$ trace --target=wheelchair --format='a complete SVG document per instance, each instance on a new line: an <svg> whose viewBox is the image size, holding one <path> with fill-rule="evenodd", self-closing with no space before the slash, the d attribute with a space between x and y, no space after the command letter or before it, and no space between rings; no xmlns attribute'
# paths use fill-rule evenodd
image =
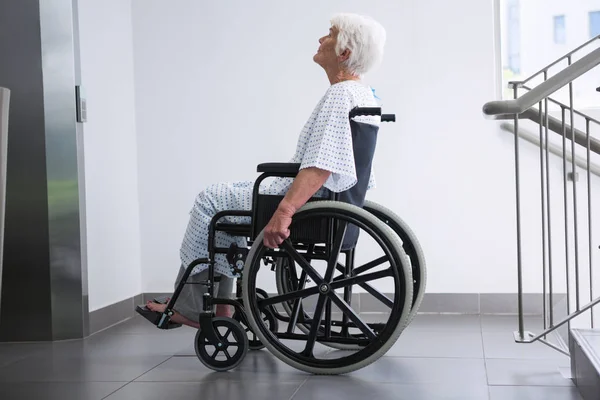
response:
<svg viewBox="0 0 600 400"><path fill-rule="evenodd" d="M416 236L401 218L383 206L365 199L379 127L356 120L357 116L380 116L382 122L395 122L395 115L381 113L380 107L354 108L349 114L358 182L351 188L338 194L326 190L325 197L313 197L293 215L289 238L275 250L263 246L263 230L284 197L260 193L260 182L271 177L295 178L301 164L281 163L258 164L257 171L261 174L254 184L252 210L229 210L217 213L212 219L209 230L209 258L196 260L189 265L163 313L153 312L139 305L135 310L162 330L180 327L170 321L178 296L195 266L202 264L208 265L208 280L199 283L208 286L194 343L197 356L204 365L216 371L225 371L238 367L249 350L267 349L286 364L312 374L345 374L362 368L376 361L390 349L417 313L424 294L427 279L425 258ZM233 299L214 298L215 284L219 279L214 273L215 254L225 254L236 279L236 293ZM220 231L246 238L247 247L216 248L215 234ZM387 311L369 315L361 312L363 294ZM213 310L216 304L228 304L235 308L232 318L216 317ZM250 217L250 224L236 224L219 221L230 216ZM383 317L384 321L369 322L374 316ZM266 290L257 286L266 285Z"/></svg>

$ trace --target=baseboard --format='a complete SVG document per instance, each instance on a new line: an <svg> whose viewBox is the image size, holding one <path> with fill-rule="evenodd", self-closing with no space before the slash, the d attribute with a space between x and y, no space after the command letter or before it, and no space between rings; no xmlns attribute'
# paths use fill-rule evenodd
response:
<svg viewBox="0 0 600 400"><path fill-rule="evenodd" d="M518 298L517 294L500 293L496 294L480 293L425 293L419 312L435 314L466 314L479 315L484 314L507 315L518 315ZM144 293L94 311L90 313L90 334L96 333L125 320L135 316L135 306L157 297L170 295L173 293ZM358 294L354 293L352 301L355 311L366 313L388 312L388 308L370 295L365 293ZM543 316L542 294L529 293L523 295L523 310L525 315ZM564 300L565 294L554 294L553 301L555 305ZM305 300L308 306L316 300L316 296ZM392 294L387 294L390 298Z"/></svg>
<svg viewBox="0 0 600 400"><path fill-rule="evenodd" d="M89 317L90 323L90 335L97 333L121 322L131 318L135 315L135 306L143 303L143 294L138 295L99 309L91 312Z"/></svg>

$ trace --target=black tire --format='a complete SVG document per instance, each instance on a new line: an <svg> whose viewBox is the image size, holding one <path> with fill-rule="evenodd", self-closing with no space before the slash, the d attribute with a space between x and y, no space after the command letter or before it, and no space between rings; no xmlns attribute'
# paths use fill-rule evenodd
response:
<svg viewBox="0 0 600 400"><path fill-rule="evenodd" d="M354 354L344 352L345 356L340 359L317 359L312 351L304 352L297 352L285 346L276 335L269 331L267 326L259 319L260 312L257 302L252 294L256 289L256 276L261 266L261 259L264 255L265 249L262 243L263 232L256 238L246 260L246 264L244 268L243 293L249 323L259 338L274 355L287 364L303 371L315 374L343 374L365 367L383 356L396 341L406 326L412 303L413 293L412 275L409 262L398 238L389 227L372 214L358 207L346 203L327 201L315 201L305 205L295 214L292 224L308 217L328 217L346 221L358 226L374 239L385 253L385 259L390 263L390 267L378 274L365 274L375 279L390 276L393 280L395 294L388 322L379 328L371 328L370 334L373 339L349 340L353 343L358 342L363 343ZM322 311L326 296L329 300L340 297L333 291L342 287L339 281L337 287L321 293L319 303ZM320 322L314 324L314 329L318 329ZM311 344L318 340L314 336ZM320 282L318 288L323 287ZM358 320L357 324L363 322Z"/></svg>
<svg viewBox="0 0 600 400"><path fill-rule="evenodd" d="M231 318L221 317L212 318L212 322L219 338L227 343L224 348L218 349L209 342L202 330L197 331L195 339L195 350L196 354L202 363L209 368L216 371L226 371L234 368L242 362L248 350L248 339L246 333L238 321ZM217 359L221 352L225 355L225 360ZM235 347L236 351L232 354L227 351L231 347ZM224 328L225 333L222 333L218 328Z"/></svg>
<svg viewBox="0 0 600 400"><path fill-rule="evenodd" d="M426 290L427 278L427 269L425 256L417 237L406 222L391 210L377 203L366 200L363 208L371 213L387 224L400 238L403 248L407 255L411 263L414 284L413 291L413 302L409 316L408 323L409 325L417 314L423 299Z"/></svg>

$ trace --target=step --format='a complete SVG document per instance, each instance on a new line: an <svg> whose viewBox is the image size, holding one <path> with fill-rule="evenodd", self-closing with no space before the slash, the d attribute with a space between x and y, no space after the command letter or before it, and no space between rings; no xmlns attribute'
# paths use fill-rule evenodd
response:
<svg viewBox="0 0 600 400"><path fill-rule="evenodd" d="M570 336L571 371L574 382L584 400L598 399L600 392L600 329L572 329Z"/></svg>

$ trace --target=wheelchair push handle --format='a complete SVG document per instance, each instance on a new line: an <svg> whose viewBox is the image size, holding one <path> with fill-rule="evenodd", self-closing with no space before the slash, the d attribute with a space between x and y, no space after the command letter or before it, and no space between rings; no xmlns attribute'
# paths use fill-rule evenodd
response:
<svg viewBox="0 0 600 400"><path fill-rule="evenodd" d="M351 110L350 114L350 118L358 116L381 116L381 122L395 122L396 120L395 114L381 114L381 107L358 107Z"/></svg>

